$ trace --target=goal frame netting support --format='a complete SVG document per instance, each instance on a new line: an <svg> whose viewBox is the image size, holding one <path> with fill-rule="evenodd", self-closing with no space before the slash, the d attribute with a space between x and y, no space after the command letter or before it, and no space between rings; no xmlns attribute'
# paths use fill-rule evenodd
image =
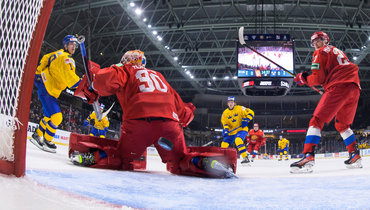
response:
<svg viewBox="0 0 370 210"><path fill-rule="evenodd" d="M17 111L15 116L19 123L19 128L14 131L14 140L13 147L14 161L11 161L0 159L0 173L9 175L13 174L17 177L21 177L24 176L26 167L26 154L27 132L31 99L34 79L41 48L45 33L54 4L55 0L43 0L43 5L40 10L37 20L37 23L32 34L32 37L28 51L20 86Z"/></svg>

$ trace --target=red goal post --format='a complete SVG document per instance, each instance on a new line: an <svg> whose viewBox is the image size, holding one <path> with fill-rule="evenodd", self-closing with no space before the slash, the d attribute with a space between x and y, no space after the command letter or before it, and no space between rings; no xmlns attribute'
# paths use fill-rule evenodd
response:
<svg viewBox="0 0 370 210"><path fill-rule="evenodd" d="M38 61L41 47L44 36L49 19L55 0L28 0L22 1L4 0L0 2L1 19L0 56L0 92L1 96L0 103L0 173L22 177L25 173L26 151L27 131L30 107L34 76Z"/></svg>

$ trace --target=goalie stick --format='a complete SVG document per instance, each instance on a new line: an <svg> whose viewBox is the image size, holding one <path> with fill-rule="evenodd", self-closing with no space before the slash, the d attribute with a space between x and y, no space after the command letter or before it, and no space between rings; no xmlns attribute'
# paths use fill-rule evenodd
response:
<svg viewBox="0 0 370 210"><path fill-rule="evenodd" d="M244 39L244 27L240 27L239 30L239 34L238 39L239 37L239 42L241 45L246 47L252 51L256 53L265 59L269 61L280 68L284 71L291 75L291 76L296 77L296 75L292 73L285 68L275 62L262 54L250 46L246 44L245 40ZM314 86L310 86L307 84L310 87L321 95L323 94L323 92L315 87Z"/></svg>
<svg viewBox="0 0 370 210"><path fill-rule="evenodd" d="M115 104L115 101L108 110L102 113L102 119L109 114L109 113Z"/></svg>
<svg viewBox="0 0 370 210"><path fill-rule="evenodd" d="M77 38L77 39L81 49L82 61L83 59L85 73L87 77L88 83L90 87L88 88L91 88L92 80L91 74L89 68L87 56L84 43L85 39L85 36L82 35L78 36L76 34ZM97 117L98 121L102 121L101 120L103 117L98 101L94 101L92 105Z"/></svg>

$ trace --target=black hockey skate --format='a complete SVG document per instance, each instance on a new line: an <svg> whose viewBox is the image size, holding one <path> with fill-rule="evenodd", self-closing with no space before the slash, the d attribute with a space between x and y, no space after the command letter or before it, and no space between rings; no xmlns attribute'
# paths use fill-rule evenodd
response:
<svg viewBox="0 0 370 210"><path fill-rule="evenodd" d="M72 153L70 158L71 162L75 165L83 166L87 166L94 165L95 163L95 158L94 154L90 152L86 153L80 153L76 151Z"/></svg>
<svg viewBox="0 0 370 210"><path fill-rule="evenodd" d="M249 157L245 157L241 162L241 165L246 166L251 166L250 161L248 158Z"/></svg>
<svg viewBox="0 0 370 210"><path fill-rule="evenodd" d="M239 178L233 173L233 169L229 166L218 161L214 159L209 157L206 157L202 159L202 165L204 168L204 170L208 171L214 175L214 176L222 178Z"/></svg>
<svg viewBox="0 0 370 210"><path fill-rule="evenodd" d="M300 160L291 164L290 166L291 168L290 172L293 173L311 173L313 172L312 167L315 163L314 153L313 152L311 153L306 153L304 157Z"/></svg>
<svg viewBox="0 0 370 210"><path fill-rule="evenodd" d="M41 137L35 132L34 132L31 137L30 140L30 142L34 144L37 147L42 150L43 150L43 141L42 137Z"/></svg>
<svg viewBox="0 0 370 210"><path fill-rule="evenodd" d="M56 148L57 148L55 144L53 142L49 141L48 141L44 139L43 142L44 143L43 146L43 150L48 152L55 153L56 153Z"/></svg>
<svg viewBox="0 0 370 210"><path fill-rule="evenodd" d="M361 163L361 159L362 160L358 150L355 151L350 153L349 154L349 159L348 159L345 161L344 162L347 168L351 169L356 168L361 168L363 167Z"/></svg>

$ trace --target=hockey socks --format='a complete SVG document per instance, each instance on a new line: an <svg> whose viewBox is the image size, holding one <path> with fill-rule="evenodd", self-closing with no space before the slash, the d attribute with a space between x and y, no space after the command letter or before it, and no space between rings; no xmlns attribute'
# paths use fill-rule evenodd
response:
<svg viewBox="0 0 370 210"><path fill-rule="evenodd" d="M312 126L310 126L307 132L305 141L303 154L310 153L314 151L314 147L318 145L320 141L321 137L321 131L319 128Z"/></svg>

